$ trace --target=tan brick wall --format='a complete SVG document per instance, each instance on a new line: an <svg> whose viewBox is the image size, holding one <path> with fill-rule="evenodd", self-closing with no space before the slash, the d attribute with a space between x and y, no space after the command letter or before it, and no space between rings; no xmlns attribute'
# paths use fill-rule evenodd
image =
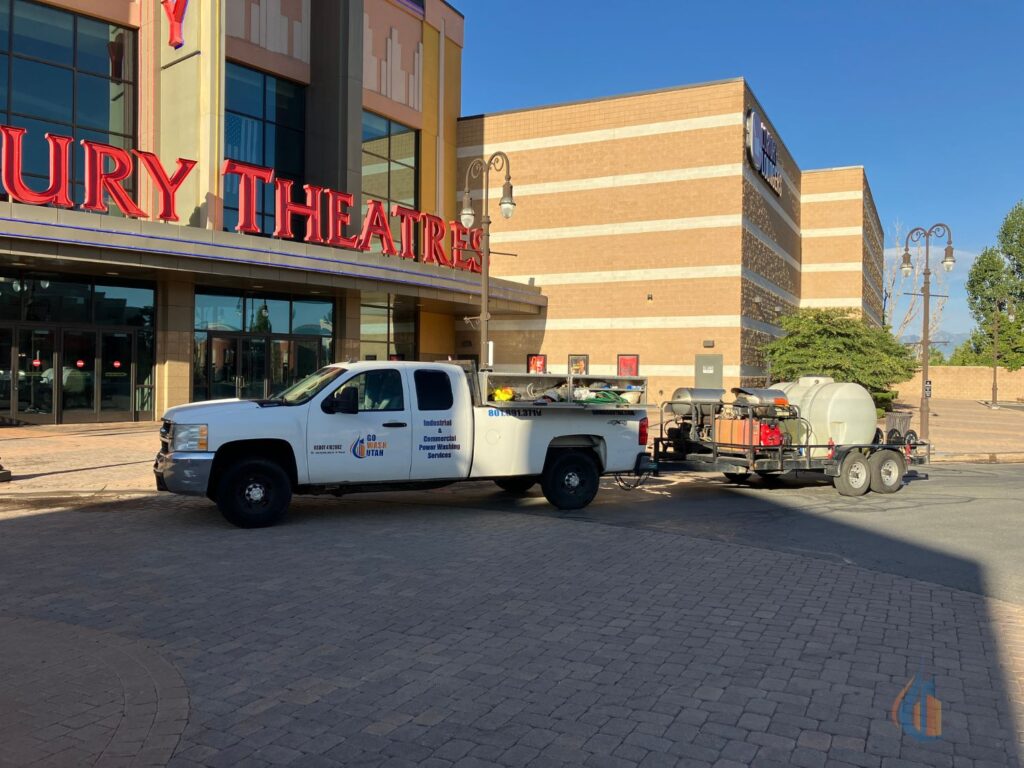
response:
<svg viewBox="0 0 1024 768"><path fill-rule="evenodd" d="M992 392L992 368L979 366L929 366L929 376L932 382L932 398L946 399L990 401ZM1011 372L1000 368L998 374L998 393L1000 402L1015 401L1024 397L1024 369ZM901 400L915 402L919 399L921 390L921 377L919 372L910 380L896 385L892 388L898 392Z"/></svg>
<svg viewBox="0 0 1024 768"><path fill-rule="evenodd" d="M639 353L641 372L666 391L689 384L696 354L722 354L728 383L737 384L741 374L754 381L762 366L761 348L781 315L797 306L806 280L799 267L809 248L819 261L863 262L865 248L861 237L802 239L801 227L861 226L865 210L860 198L811 210L800 201L805 178L762 106L741 79L728 82L463 119L459 123L460 176L472 159L501 149L509 154L518 207L512 220L501 220L495 207L501 176L491 179L492 248L497 251L491 262L492 274L538 284L550 302L541 327L513 318L496 318L491 330L498 366L525 369L527 353L547 353L551 370L564 370L568 354L588 354L592 365L613 369L618 353ZM746 156L746 111L755 107L776 136L784 182L779 196L752 170ZM823 295L862 296L860 272L829 273L811 285ZM863 189L862 168L812 174L811 188L822 191ZM457 347L475 351L477 341L472 331L458 329ZM479 216L479 182L475 182L474 201ZM715 340L714 349L704 349L704 340Z"/></svg>

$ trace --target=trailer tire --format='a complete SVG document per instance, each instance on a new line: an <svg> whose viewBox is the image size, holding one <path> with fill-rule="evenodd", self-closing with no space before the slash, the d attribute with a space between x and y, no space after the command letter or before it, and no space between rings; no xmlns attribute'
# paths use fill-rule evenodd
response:
<svg viewBox="0 0 1024 768"><path fill-rule="evenodd" d="M745 483L751 480L751 472L722 472L727 481L734 483Z"/></svg>
<svg viewBox="0 0 1024 768"><path fill-rule="evenodd" d="M892 450L880 450L870 456L871 479L870 484L872 491L880 493L895 493L902 489L904 476L906 472L906 463L904 457L899 452Z"/></svg>
<svg viewBox="0 0 1024 768"><path fill-rule="evenodd" d="M276 462L265 459L242 460L226 470L220 480L217 495L217 505L225 519L241 528L259 528L274 525L282 519L287 511L292 497L291 482L286 471Z"/></svg>
<svg viewBox="0 0 1024 768"><path fill-rule="evenodd" d="M600 474L594 459L586 453L578 451L565 451L554 454L548 461L541 478L541 485L544 496L555 507L562 510L574 510L586 507L595 497L599 487Z"/></svg>
<svg viewBox="0 0 1024 768"><path fill-rule="evenodd" d="M498 478L494 480L495 484L502 490L508 493L516 495L521 495L526 493L537 483L537 478L533 476L512 476L508 477Z"/></svg>
<svg viewBox="0 0 1024 768"><path fill-rule="evenodd" d="M840 495L854 497L866 494L871 488L871 467L867 458L859 452L851 452L844 458L840 468L840 473L833 480L834 485Z"/></svg>
<svg viewBox="0 0 1024 768"><path fill-rule="evenodd" d="M916 446L921 442L919 437L916 431L912 429L909 429L904 437L904 444L912 446Z"/></svg>

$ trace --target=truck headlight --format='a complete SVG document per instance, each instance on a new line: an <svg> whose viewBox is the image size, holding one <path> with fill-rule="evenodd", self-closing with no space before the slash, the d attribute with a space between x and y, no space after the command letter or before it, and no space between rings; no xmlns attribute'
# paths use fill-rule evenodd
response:
<svg viewBox="0 0 1024 768"><path fill-rule="evenodd" d="M206 451L208 447L208 427L204 424L175 424L172 428L171 451Z"/></svg>

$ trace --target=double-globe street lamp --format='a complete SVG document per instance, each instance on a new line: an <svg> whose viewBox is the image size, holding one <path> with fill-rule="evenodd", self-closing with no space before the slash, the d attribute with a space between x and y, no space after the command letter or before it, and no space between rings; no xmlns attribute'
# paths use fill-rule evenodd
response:
<svg viewBox="0 0 1024 768"><path fill-rule="evenodd" d="M490 239L489 192L489 175L491 170L498 172L504 170L505 176L499 205L503 218L508 219L513 215L516 206L513 196L513 189L510 177L510 166L508 157L504 152L496 151L486 161L481 158L475 158L467 169L460 216L461 223L468 229L474 225L475 216L470 188L471 180L483 176L482 193L482 216L481 291L481 311L479 319L480 337L480 355L481 367L491 367L488 341L489 301Z"/></svg>
<svg viewBox="0 0 1024 768"><path fill-rule="evenodd" d="M991 409L998 409L998 374L999 352L999 325L1002 314L1005 312L1008 320L1011 324L1015 322L1015 308L1013 302L1009 299L1000 299L995 302L994 323L992 396Z"/></svg>
<svg viewBox="0 0 1024 768"><path fill-rule="evenodd" d="M936 223L927 229L917 227L908 232L905 243L905 249L902 259L901 270L904 277L909 277L913 271L912 259L909 249L910 242L918 243L924 238L925 246L925 255L922 292L923 302L923 324L921 348L922 352L922 380L920 410L920 439L927 442L929 430L928 378L929 374L930 340L930 279L931 275L930 264L930 238L946 236L947 242L941 264L945 272L951 272L955 264L950 227L946 224Z"/></svg>

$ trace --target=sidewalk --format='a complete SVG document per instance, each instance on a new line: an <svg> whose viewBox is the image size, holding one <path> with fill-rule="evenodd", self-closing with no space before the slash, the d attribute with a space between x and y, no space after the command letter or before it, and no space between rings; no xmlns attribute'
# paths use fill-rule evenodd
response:
<svg viewBox="0 0 1024 768"><path fill-rule="evenodd" d="M0 429L0 463L13 474L11 482L0 483L0 505L5 497L104 496L128 496L154 492L155 488L151 469L154 457L159 449L158 422L10 427Z"/></svg>
<svg viewBox="0 0 1024 768"><path fill-rule="evenodd" d="M977 401L931 399L930 438L933 445L933 461L1002 462L1024 462L1024 410L1010 407L1002 407L994 410ZM912 428L920 432L919 406L901 400L896 409L913 411Z"/></svg>

